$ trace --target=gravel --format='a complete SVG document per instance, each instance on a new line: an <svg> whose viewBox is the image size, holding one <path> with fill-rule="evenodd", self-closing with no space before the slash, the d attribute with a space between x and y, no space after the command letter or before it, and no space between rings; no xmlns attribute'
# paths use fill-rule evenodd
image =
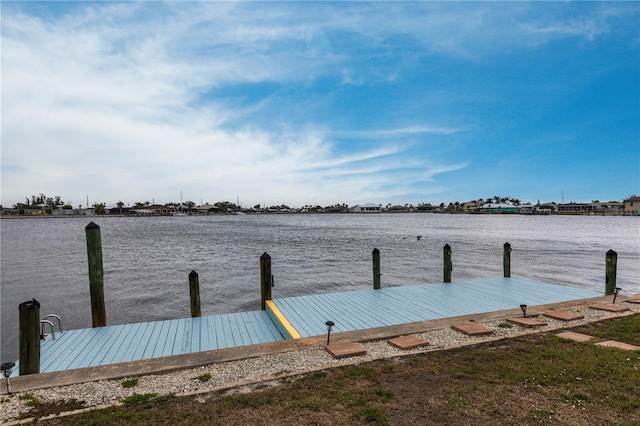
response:
<svg viewBox="0 0 640 426"><path fill-rule="evenodd" d="M170 373L136 377L138 383L129 389L123 386L124 380L106 380L67 386L15 393L10 397L0 397L0 422L9 422L33 409L28 405L29 399L35 398L43 402L53 402L74 400L82 401L85 408L115 404L134 394L154 393L158 395L190 395L220 390L230 393L251 391L277 385L282 378L343 365L358 364L381 358L387 358L496 340L536 332L543 332L569 326L576 326L603 319L623 315L584 307L580 312L586 318L567 322L555 320L540 315L538 319L547 322L546 326L530 329L515 325L509 328L499 326L503 320L481 322L477 323L493 330L493 335L477 337L467 336L448 327L415 334L429 342L428 346L410 350L401 350L388 344L386 340L360 343L367 351L366 355L339 360L335 359L321 346L298 351L268 355L235 361L217 363L197 368L182 370ZM640 312L640 304L625 304L633 312Z"/></svg>

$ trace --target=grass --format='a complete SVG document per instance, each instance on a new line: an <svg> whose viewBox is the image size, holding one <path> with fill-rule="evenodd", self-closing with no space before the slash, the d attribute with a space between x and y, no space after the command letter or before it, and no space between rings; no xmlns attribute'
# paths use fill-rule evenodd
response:
<svg viewBox="0 0 640 426"><path fill-rule="evenodd" d="M210 373L205 373L197 377L200 382L205 382L210 380L212 376L211 375Z"/></svg>
<svg viewBox="0 0 640 426"><path fill-rule="evenodd" d="M138 395L126 405L42 423L80 425L143 424L296 424L347 425L355 424L378 425L401 424L528 424L559 425L606 424L640 426L640 353L597 346L593 343L578 343L556 337L554 333L537 333L516 338L452 350L426 353L315 372L259 392L227 395L212 394L203 403L201 399ZM574 330L604 339L614 339L640 345L640 314L598 322Z"/></svg>
<svg viewBox="0 0 640 426"><path fill-rule="evenodd" d="M129 379L125 380L120 384L125 388L132 388L138 385L138 380L134 378L135 379Z"/></svg>
<svg viewBox="0 0 640 426"><path fill-rule="evenodd" d="M40 401L40 399L28 393L26 393L19 396L18 399L27 402L25 402L27 406L33 407L38 405Z"/></svg>
<svg viewBox="0 0 640 426"><path fill-rule="evenodd" d="M150 393L140 394L134 393L134 394L130 396L123 399L122 402L125 404L134 404L146 401L148 401L158 396L157 393Z"/></svg>
<svg viewBox="0 0 640 426"><path fill-rule="evenodd" d="M27 406L31 408L31 412L28 414L28 418L32 416L39 417L46 416L52 414L56 414L81 408L84 406L84 401L79 401L74 399L65 401L45 402L43 399L28 393L26 393L18 396L18 399L24 401Z"/></svg>

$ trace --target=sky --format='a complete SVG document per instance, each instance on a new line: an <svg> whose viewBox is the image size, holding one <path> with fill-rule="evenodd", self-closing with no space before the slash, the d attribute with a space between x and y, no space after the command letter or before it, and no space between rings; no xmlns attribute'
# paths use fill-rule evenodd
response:
<svg viewBox="0 0 640 426"><path fill-rule="evenodd" d="M640 2L47 2L1 2L1 203L7 207L43 192L75 205L153 203L239 201L242 206L267 205L406 204L462 202L499 195L530 202L580 202L621 200L640 191Z"/></svg>

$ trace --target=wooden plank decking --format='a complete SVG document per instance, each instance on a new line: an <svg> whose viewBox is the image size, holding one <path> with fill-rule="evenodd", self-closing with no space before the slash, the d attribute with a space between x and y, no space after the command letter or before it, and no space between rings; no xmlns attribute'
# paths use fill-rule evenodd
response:
<svg viewBox="0 0 640 426"><path fill-rule="evenodd" d="M326 334L325 321L330 320L334 322L333 332L341 332L386 326L517 308L522 304L533 306L602 296L602 293L572 288L517 278L499 278L449 283L431 284L353 291L346 292L274 299L274 303L302 337L308 337Z"/></svg>
<svg viewBox="0 0 640 426"><path fill-rule="evenodd" d="M265 311L247 312L139 323L108 326L88 329L69 330L56 334L56 339L48 338L41 343L40 368L41 373L66 370L179 355L283 340L283 336ZM19 367L17 364L11 376L18 376Z"/></svg>
<svg viewBox="0 0 640 426"><path fill-rule="evenodd" d="M272 301L284 318L298 332L283 334L283 325L278 323L278 317L265 311L258 311L109 326L56 333L56 339L47 338L41 345L41 373L120 363L285 340L291 337L312 337L326 334L325 321L334 321L333 333L357 330L517 308L522 304L533 306L603 296L601 293L516 278L498 278L460 282L417 285L282 298ZM17 365L11 376L17 376L19 369Z"/></svg>

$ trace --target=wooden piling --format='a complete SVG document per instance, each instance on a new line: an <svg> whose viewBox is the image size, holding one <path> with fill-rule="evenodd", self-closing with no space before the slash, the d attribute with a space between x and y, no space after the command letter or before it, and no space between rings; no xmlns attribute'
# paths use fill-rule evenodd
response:
<svg viewBox="0 0 640 426"><path fill-rule="evenodd" d="M444 283L451 283L452 263L452 257L451 259L452 251L450 245L446 244L443 248L444 256L443 255L444 263Z"/></svg>
<svg viewBox="0 0 640 426"><path fill-rule="evenodd" d="M266 301L272 299L272 293L271 291L273 283L273 277L271 271L271 258L269 254L265 252L260 258L261 289L261 310L266 310Z"/></svg>
<svg viewBox="0 0 640 426"><path fill-rule="evenodd" d="M106 312L104 298L104 280L103 263L100 228L97 224L91 222L85 227L86 236L88 259L90 293L92 316L92 327L100 327L106 325Z"/></svg>
<svg viewBox="0 0 640 426"><path fill-rule="evenodd" d="M190 301L191 317L200 317L201 315L200 301L199 288L199 277L197 272L192 270L189 275Z"/></svg>
<svg viewBox="0 0 640 426"><path fill-rule="evenodd" d="M605 295L609 295L614 294L616 286L617 262L617 254L614 250L610 250L606 253L605 262L606 269L605 278Z"/></svg>
<svg viewBox="0 0 640 426"><path fill-rule="evenodd" d="M510 262L511 258L510 256L511 252L511 247L510 245L507 241L504 245L503 256L503 269L504 277L506 278L511 277L511 266Z"/></svg>
<svg viewBox="0 0 640 426"><path fill-rule="evenodd" d="M373 266L373 289L381 289L381 274L380 255L380 251L375 247L372 252Z"/></svg>
<svg viewBox="0 0 640 426"><path fill-rule="evenodd" d="M19 304L19 375L35 374L40 372L40 303L34 299L23 303Z"/></svg>

